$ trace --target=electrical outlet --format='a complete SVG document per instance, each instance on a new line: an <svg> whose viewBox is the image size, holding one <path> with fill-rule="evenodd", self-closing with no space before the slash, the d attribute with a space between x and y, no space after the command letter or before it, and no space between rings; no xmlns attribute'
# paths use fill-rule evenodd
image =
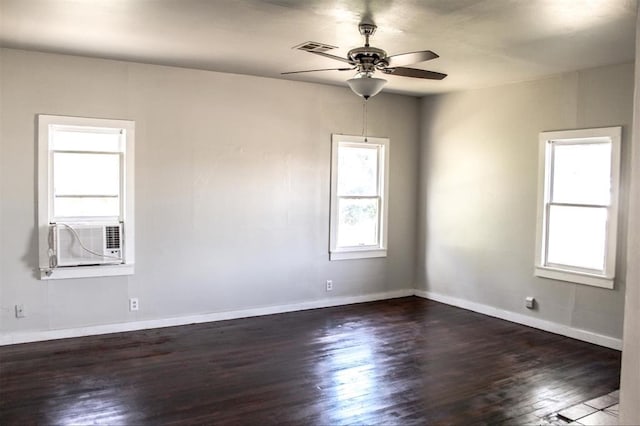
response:
<svg viewBox="0 0 640 426"><path fill-rule="evenodd" d="M26 314L25 313L24 305L20 304L16 304L18 305L15 305L15 314L16 318L24 318Z"/></svg>
<svg viewBox="0 0 640 426"><path fill-rule="evenodd" d="M333 289L333 284L332 280L327 280L326 283L326 292L334 290Z"/></svg>
<svg viewBox="0 0 640 426"><path fill-rule="evenodd" d="M138 311L139 309L139 302L138 298L130 298L129 301L129 307L130 311Z"/></svg>
<svg viewBox="0 0 640 426"><path fill-rule="evenodd" d="M535 298L533 297L526 297L525 300L525 305L527 309L534 309L535 307Z"/></svg>

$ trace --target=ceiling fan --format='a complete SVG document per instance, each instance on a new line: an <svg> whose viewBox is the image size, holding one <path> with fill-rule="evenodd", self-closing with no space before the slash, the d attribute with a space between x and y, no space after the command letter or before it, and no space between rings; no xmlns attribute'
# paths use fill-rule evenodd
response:
<svg viewBox="0 0 640 426"><path fill-rule="evenodd" d="M373 76L375 72L379 71L385 74L407 77L435 80L443 80L447 75L442 73L413 68L408 68L404 66L431 60L440 57L435 53L429 50L405 53L388 56L384 50L370 45L369 40L378 27L371 23L359 23L359 32L365 37L365 43L363 47L358 47L350 50L345 57L336 56L319 50L304 50L311 53L349 64L349 67L319 69L287 72L282 73L283 75L322 71L357 71L356 77L348 80L347 82L355 93L366 99L378 93L387 81Z"/></svg>

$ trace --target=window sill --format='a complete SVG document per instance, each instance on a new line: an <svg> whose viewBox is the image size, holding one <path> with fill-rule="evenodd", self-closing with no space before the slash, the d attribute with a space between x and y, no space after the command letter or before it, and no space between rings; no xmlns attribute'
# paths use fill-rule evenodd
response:
<svg viewBox="0 0 640 426"><path fill-rule="evenodd" d="M354 249L352 250L338 250L330 252L330 260L346 260L366 258L387 257L387 249Z"/></svg>
<svg viewBox="0 0 640 426"><path fill-rule="evenodd" d="M40 276L41 280L68 279L79 278L99 277L133 275L134 273L134 264L122 264L120 265L107 265L85 266L63 267L48 269L40 269Z"/></svg>
<svg viewBox="0 0 640 426"><path fill-rule="evenodd" d="M558 280L593 286L603 288L610 289L614 289L614 277L608 277L600 275L596 275L552 268L539 266L535 266L534 275L538 277L548 278Z"/></svg>

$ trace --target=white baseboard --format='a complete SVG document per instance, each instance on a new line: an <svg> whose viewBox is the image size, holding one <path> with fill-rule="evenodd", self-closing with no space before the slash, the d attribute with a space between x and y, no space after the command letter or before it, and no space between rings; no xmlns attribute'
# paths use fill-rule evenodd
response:
<svg viewBox="0 0 640 426"><path fill-rule="evenodd" d="M0 346L24 343L96 335L141 330L200 323L267 315L359 303L404 297L415 295L413 289L402 290L357 296L328 298L316 301L304 302L293 304L262 307L241 310L159 319L128 322L66 329L9 333L4 335L0 335Z"/></svg>
<svg viewBox="0 0 640 426"><path fill-rule="evenodd" d="M147 320L65 329L8 333L0 336L0 346L23 343L115 333L184 325L250 317L306 310L404 297L413 295L469 310L483 314L569 337L618 350L622 350L622 340L592 332L563 325L500 309L490 306L453 297L422 290L405 289L396 291L357 296L331 298L314 301L230 311L160 319Z"/></svg>
<svg viewBox="0 0 640 426"><path fill-rule="evenodd" d="M415 290L414 294L420 297L469 310L493 317L498 318L561 335L617 350L622 350L622 340L593 332L564 325L497 308L490 306L453 297L422 290Z"/></svg>

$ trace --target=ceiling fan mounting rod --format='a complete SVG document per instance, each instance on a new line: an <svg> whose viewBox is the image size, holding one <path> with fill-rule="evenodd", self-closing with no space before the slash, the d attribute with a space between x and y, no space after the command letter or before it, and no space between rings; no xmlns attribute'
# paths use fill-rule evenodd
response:
<svg viewBox="0 0 640 426"><path fill-rule="evenodd" d="M378 27L374 24L366 23L362 23L360 24L359 25L359 31L365 38L365 47L369 47L370 46L369 41L369 37L373 35Z"/></svg>
<svg viewBox="0 0 640 426"><path fill-rule="evenodd" d="M360 33L365 37L365 46L353 49L348 52L348 57L353 64L357 66L359 73L366 73L370 75L374 73L376 69L388 65L387 59L387 54L384 50L370 46L370 37L376 32L377 26L371 23L361 23L358 28Z"/></svg>

